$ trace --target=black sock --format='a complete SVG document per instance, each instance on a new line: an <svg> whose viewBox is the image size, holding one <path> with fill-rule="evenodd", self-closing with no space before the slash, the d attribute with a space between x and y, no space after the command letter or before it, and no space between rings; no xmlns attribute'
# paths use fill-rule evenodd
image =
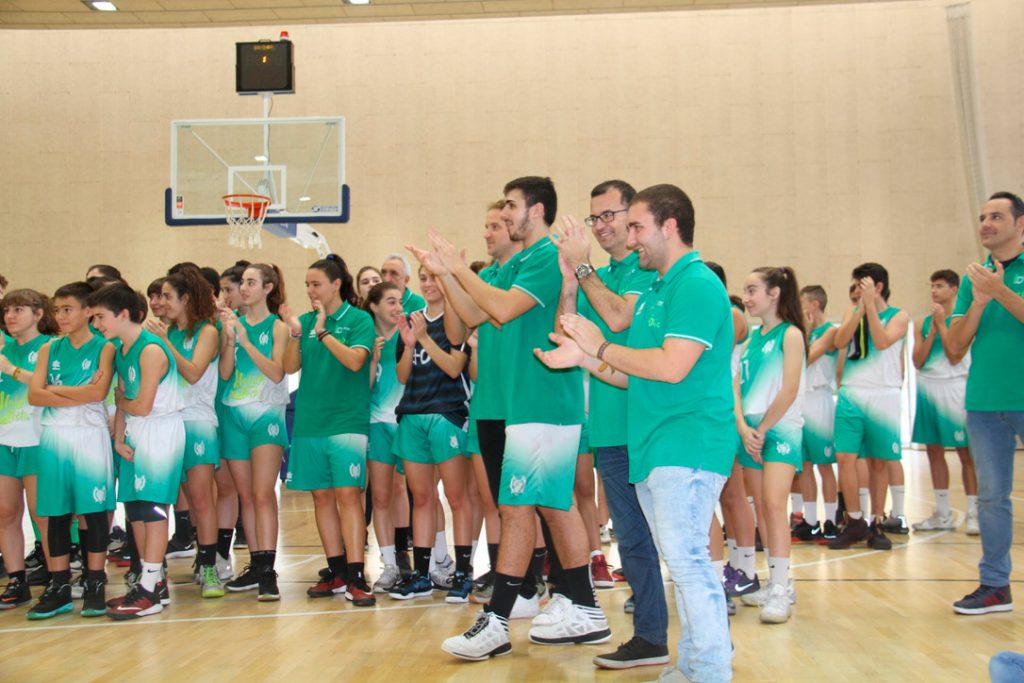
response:
<svg viewBox="0 0 1024 683"><path fill-rule="evenodd" d="M276 562L276 550L263 551L267 554L267 561L266 565L269 570L274 570Z"/></svg>
<svg viewBox="0 0 1024 683"><path fill-rule="evenodd" d="M397 552L407 552L408 550L410 528L408 526L404 527L395 527L395 547Z"/></svg>
<svg viewBox="0 0 1024 683"><path fill-rule="evenodd" d="M175 522L175 530L173 535L179 542L186 543L190 542L192 535L192 529L189 511L176 511L174 512Z"/></svg>
<svg viewBox="0 0 1024 683"><path fill-rule="evenodd" d="M234 528L224 529L218 529L217 553L222 557L226 559L230 557L230 553L234 535Z"/></svg>
<svg viewBox="0 0 1024 683"><path fill-rule="evenodd" d="M95 582L100 581L105 582L107 578L105 570L98 570L84 569L85 581L91 581Z"/></svg>
<svg viewBox="0 0 1024 683"><path fill-rule="evenodd" d="M488 557L489 557L490 568L493 572L495 570L497 563L497 558L498 554L499 544L495 543L488 543L487 546Z"/></svg>
<svg viewBox="0 0 1024 683"><path fill-rule="evenodd" d="M327 563L329 568L336 578L345 578L346 574L346 563L344 554L340 555L327 557Z"/></svg>
<svg viewBox="0 0 1024 683"><path fill-rule="evenodd" d="M9 577L12 582L19 582L23 583L27 580L26 577L26 570L21 570L9 572Z"/></svg>
<svg viewBox="0 0 1024 683"><path fill-rule="evenodd" d="M204 545L200 544L198 549L197 558L198 564L200 567L205 566L214 566L216 557L217 545L213 544Z"/></svg>
<svg viewBox="0 0 1024 683"><path fill-rule="evenodd" d="M360 586L365 583L364 570L364 563L360 562L348 563L347 568L348 583Z"/></svg>
<svg viewBox="0 0 1024 683"><path fill-rule="evenodd" d="M70 569L52 572L52 582L57 586L61 586L70 584L71 576L71 572Z"/></svg>
<svg viewBox="0 0 1024 683"><path fill-rule="evenodd" d="M591 582L590 568L589 563L575 568L562 570L570 591L570 597L573 603L581 606L590 607L596 607L597 605L595 592Z"/></svg>
<svg viewBox="0 0 1024 683"><path fill-rule="evenodd" d="M539 578L543 579L543 572L545 559L547 556L547 549L542 547L534 549L530 565L530 570L532 574Z"/></svg>
<svg viewBox="0 0 1024 683"><path fill-rule="evenodd" d="M142 569L141 559L135 539L134 534L129 531L127 544L130 563L129 569L137 575L141 575Z"/></svg>
<svg viewBox="0 0 1024 683"><path fill-rule="evenodd" d="M516 599L519 594L524 579L495 572L494 589L490 603L485 609L507 620L510 615Z"/></svg>
<svg viewBox="0 0 1024 683"><path fill-rule="evenodd" d="M414 570L418 572L421 576L429 577L429 571L432 548L428 547L424 548L418 547L413 547L414 566Z"/></svg>
<svg viewBox="0 0 1024 683"><path fill-rule="evenodd" d="M472 561L472 545L455 545L456 572L461 572L467 576L471 575L472 571L471 561Z"/></svg>
<svg viewBox="0 0 1024 683"><path fill-rule="evenodd" d="M267 551L250 551L250 563L252 567L258 575L267 565Z"/></svg>

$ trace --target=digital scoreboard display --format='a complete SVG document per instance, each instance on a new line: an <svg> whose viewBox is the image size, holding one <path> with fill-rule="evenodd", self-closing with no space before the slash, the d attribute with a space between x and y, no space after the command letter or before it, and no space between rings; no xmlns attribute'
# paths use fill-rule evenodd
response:
<svg viewBox="0 0 1024 683"><path fill-rule="evenodd" d="M294 93L294 75L293 44L289 40L236 43L236 93L241 94L274 93Z"/></svg>

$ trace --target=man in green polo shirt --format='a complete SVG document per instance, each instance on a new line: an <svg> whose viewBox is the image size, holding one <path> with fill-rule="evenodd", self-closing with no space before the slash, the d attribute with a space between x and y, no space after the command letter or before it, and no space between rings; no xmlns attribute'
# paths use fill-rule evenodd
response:
<svg viewBox="0 0 1024 683"><path fill-rule="evenodd" d="M982 544L982 557L979 563L980 587L952 605L956 613L970 615L1013 610L1010 583L1013 517L1010 497L1014 475L1015 437L1024 438L1024 261L1024 200L1010 192L997 192L991 196L982 209L979 226L980 242L990 253L984 264L974 263L968 266L958 294L947 339L953 353L962 353L970 346L972 358L966 389L967 431L978 479L978 520Z"/></svg>
<svg viewBox="0 0 1024 683"><path fill-rule="evenodd" d="M734 426L730 360L733 343L733 329L729 300L722 283L693 250L694 213L691 201L680 188L670 185L653 185L634 196L628 211L629 246L638 252L640 267L656 270L659 275L637 301L626 345L608 341L596 324L578 315L563 316L560 322L566 335L554 335L558 350L536 353L550 367L582 366L598 378L627 388L627 445L629 452L629 481L635 484L638 500L673 580L681 631L676 668L662 673L661 681L728 681L732 679L731 653L724 593L709 560L709 529L717 500L732 466L733 452L737 437Z"/></svg>
<svg viewBox="0 0 1024 683"><path fill-rule="evenodd" d="M422 297L414 293L409 287L411 267L407 258L403 254L394 253L387 255L380 270L383 280L389 282L402 289L402 298L403 310L407 315L415 311L421 310L426 306L425 301Z"/></svg>

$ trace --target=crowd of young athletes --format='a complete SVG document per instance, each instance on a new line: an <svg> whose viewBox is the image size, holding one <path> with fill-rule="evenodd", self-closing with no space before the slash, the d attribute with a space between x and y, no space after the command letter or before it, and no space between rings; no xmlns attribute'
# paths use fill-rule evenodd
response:
<svg viewBox="0 0 1024 683"><path fill-rule="evenodd" d="M194 528L195 580L204 599L255 589L260 601L279 600L275 563L278 532L278 483L287 449L287 486L310 491L328 566L308 591L310 598L342 594L356 606L375 605L375 593L406 600L444 590L448 602L488 603L491 571L474 580L473 556L485 517L492 569L500 532L497 507L468 420L476 367L476 332L445 311L445 293L428 269L418 270L421 298L409 290L410 266L399 254L352 276L344 260L333 254L310 265L305 277L308 306L286 301L281 271L274 265L241 262L221 272L187 263L177 265L148 287L148 301L109 266L93 266L84 281L63 285L51 296L23 287L5 292L0 379L0 547L10 579L0 599L3 611L33 603L29 583L46 584L26 615L39 620L72 611L74 598L82 598L81 615L131 619L157 613L170 603L165 558L192 555L188 534L168 553L170 507L188 507L178 518ZM760 608L762 622L786 622L796 599L788 569L791 542L821 542L839 550L861 541L878 550L892 547L885 532L906 533L900 433L900 391L909 359L918 371L914 441L928 445L936 500L935 514L914 527L919 530L954 529L944 448L957 448L963 465L968 533L977 533L976 485L965 435L963 397L969 359L943 346L959 282L954 271L937 271L931 278L932 311L915 325L913 358L903 352L910 323L907 313L889 305L889 273L877 263L853 269L849 306L838 325L826 320L827 293L819 285L800 288L790 267L759 268L748 275L734 304L737 459L721 499L722 522L712 530L711 556L728 595ZM587 526L593 583L602 589L628 577L611 573L604 558L592 460L580 459L574 494ZM127 593L108 599L106 569L113 513L120 502L129 525ZM510 244L498 202L487 211L487 248L491 257ZM29 582L22 521L26 503L44 559ZM371 519L383 563L372 587L365 573L364 549ZM238 518L249 546L250 562L235 576L229 559ZM535 617L546 588L539 579L512 616ZM451 512L455 561L449 557L438 481ZM755 549L764 544L770 580L762 587L755 570ZM546 576L544 544L538 542L532 575ZM818 517L816 469L820 478L825 515ZM301 372L292 398L287 376Z"/></svg>

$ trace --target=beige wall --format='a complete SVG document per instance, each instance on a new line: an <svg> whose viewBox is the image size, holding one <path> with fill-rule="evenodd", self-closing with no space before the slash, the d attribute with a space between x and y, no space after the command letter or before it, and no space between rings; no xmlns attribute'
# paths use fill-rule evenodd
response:
<svg viewBox="0 0 1024 683"><path fill-rule="evenodd" d="M550 174L560 192L562 213L586 214L589 187L608 177L624 177L639 187L658 182L678 183L693 196L698 216L697 246L729 269L735 291L745 271L762 264L793 264L803 283L820 282L840 301L853 264L878 259L893 270L894 303L920 313L926 300L927 276L935 267L962 267L977 256L965 201L952 93L944 3L926 0L904 3L603 16L500 19L481 21L288 27L297 46L298 95L276 97L274 116L345 115L348 128L348 179L353 192L352 222L322 230L355 269L410 241L423 243L425 230L437 227L468 247L471 258L484 256L480 228L484 208L509 178L525 174ZM91 262L115 262L139 288L178 260L190 259L222 269L241 256L275 261L285 268L292 299L304 304L301 275L314 254L273 238L255 255L227 247L224 229L164 227L161 196L169 178L169 120L257 116L259 101L233 95L233 42L277 35L275 26L237 29L0 31L0 122L0 269L15 285L49 289L81 275ZM1023 4L1017 0L974 0L975 40L992 187L1020 190L1024 165Z"/></svg>

